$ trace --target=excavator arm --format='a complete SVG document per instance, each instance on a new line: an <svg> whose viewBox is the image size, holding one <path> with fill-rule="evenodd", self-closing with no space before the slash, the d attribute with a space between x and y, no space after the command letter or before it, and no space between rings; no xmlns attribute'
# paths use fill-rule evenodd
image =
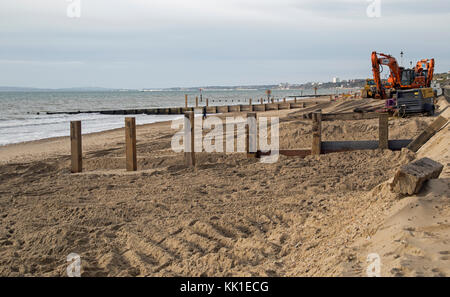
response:
<svg viewBox="0 0 450 297"><path fill-rule="evenodd" d="M381 81L380 72L380 66L376 52L372 52L372 59L371 57L372 63L372 68L374 81L376 86L377 94L380 98L384 98L385 96L385 91Z"/></svg>
<svg viewBox="0 0 450 297"><path fill-rule="evenodd" d="M392 87L397 87L400 85L401 79L400 69L398 64L395 58L389 55L381 53L374 52L372 54L372 67L374 79L375 83L377 87L377 92L382 99L386 98L385 90L381 80L380 73L380 65L385 65L389 67L390 71L390 78L392 82Z"/></svg>
<svg viewBox="0 0 450 297"><path fill-rule="evenodd" d="M428 76L427 74L426 86L429 87L431 86L432 78L433 80L434 70L434 66L435 60L433 59L429 60L427 60Z"/></svg>

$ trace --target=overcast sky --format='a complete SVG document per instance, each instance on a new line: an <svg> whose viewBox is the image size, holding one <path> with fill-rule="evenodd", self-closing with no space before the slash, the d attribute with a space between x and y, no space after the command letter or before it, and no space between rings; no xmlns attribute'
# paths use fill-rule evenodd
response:
<svg viewBox="0 0 450 297"><path fill-rule="evenodd" d="M366 11L372 1L364 0L92 0L81 0L81 14L79 18L71 18L66 15L70 0L0 0L0 86L59 87L97 86L120 88L151 88L183 86L231 85L277 83L281 82L300 83L311 81L330 81L335 75L343 79L371 77L370 53L374 50L392 54L400 61L400 50L405 52L405 64L423 58L436 58L436 72L450 71L450 0L381 0L381 17L369 18Z"/></svg>

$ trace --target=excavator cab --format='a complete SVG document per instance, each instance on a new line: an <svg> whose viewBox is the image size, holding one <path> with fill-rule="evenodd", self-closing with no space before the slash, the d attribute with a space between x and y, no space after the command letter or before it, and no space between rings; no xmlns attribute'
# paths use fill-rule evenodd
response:
<svg viewBox="0 0 450 297"><path fill-rule="evenodd" d="M401 69L401 85L412 85L415 79L415 70L413 69Z"/></svg>

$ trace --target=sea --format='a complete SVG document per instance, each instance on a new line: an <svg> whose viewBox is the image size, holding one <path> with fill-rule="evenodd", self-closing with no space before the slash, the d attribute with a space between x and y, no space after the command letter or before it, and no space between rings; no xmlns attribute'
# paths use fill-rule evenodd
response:
<svg viewBox="0 0 450 297"><path fill-rule="evenodd" d="M185 103L185 94L188 94L189 106L195 106L195 96L202 97L200 105L205 105L207 97L210 105L222 105L247 104L251 97L255 105L260 98L268 98L264 90L250 90L231 90L203 91L201 95L199 91L101 91L91 92L81 91L77 92L67 91L0 92L0 146L9 144L70 135L70 121L81 120L83 134L97 132L124 127L124 115L106 115L94 113L66 114L49 115L48 112L130 109L137 109L165 107L183 107ZM182 115L136 115L136 124L138 125L178 119ZM315 90L273 90L272 95L276 101L288 96L313 95ZM338 92L334 89L318 89L317 94L333 94Z"/></svg>

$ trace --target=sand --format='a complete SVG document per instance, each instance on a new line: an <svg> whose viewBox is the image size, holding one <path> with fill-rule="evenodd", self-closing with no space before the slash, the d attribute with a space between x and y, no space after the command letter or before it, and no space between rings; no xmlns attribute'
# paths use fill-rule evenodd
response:
<svg viewBox="0 0 450 297"><path fill-rule="evenodd" d="M409 151L395 152L387 150L357 151L299 158L281 156L276 164L263 164L242 154L200 153L196 170L184 167L182 153L174 153L169 146L175 130L170 129L170 123L158 123L137 127L138 172L127 173L124 169L124 130L119 129L84 136L84 173L70 174L69 139L65 137L0 147L0 276L66 276L67 254L78 253L81 257L82 276L336 276L365 274L365 258L368 252L379 252L382 259L383 275L414 274L403 264L409 254L398 251L392 258L389 253L397 249L397 237L410 216L420 217L421 213L411 213L407 209L415 197L401 198L387 191L385 184L399 167L417 157ZM426 215L437 216L436 221L414 218L415 237L421 245L437 251L432 261L440 262L422 273L436 275L448 275L445 252L450 250L444 218L448 215L448 176L428 183L426 192L415 198L432 209ZM280 148L308 148L311 142L311 123L303 118L303 114L319 108L326 112L345 112L357 107L374 106L379 103L369 100L358 100L331 102L323 100L313 108L266 112L268 116L280 116ZM339 140L376 139L378 134L377 120L323 122L323 140ZM390 138L413 138L434 118L414 117L390 121ZM433 227L434 239L428 239L420 224ZM431 140L441 139L437 147L446 146L444 130ZM409 265L422 265L422 260L412 259ZM433 151L443 159L442 151L434 147ZM382 226L396 226L391 231Z"/></svg>

